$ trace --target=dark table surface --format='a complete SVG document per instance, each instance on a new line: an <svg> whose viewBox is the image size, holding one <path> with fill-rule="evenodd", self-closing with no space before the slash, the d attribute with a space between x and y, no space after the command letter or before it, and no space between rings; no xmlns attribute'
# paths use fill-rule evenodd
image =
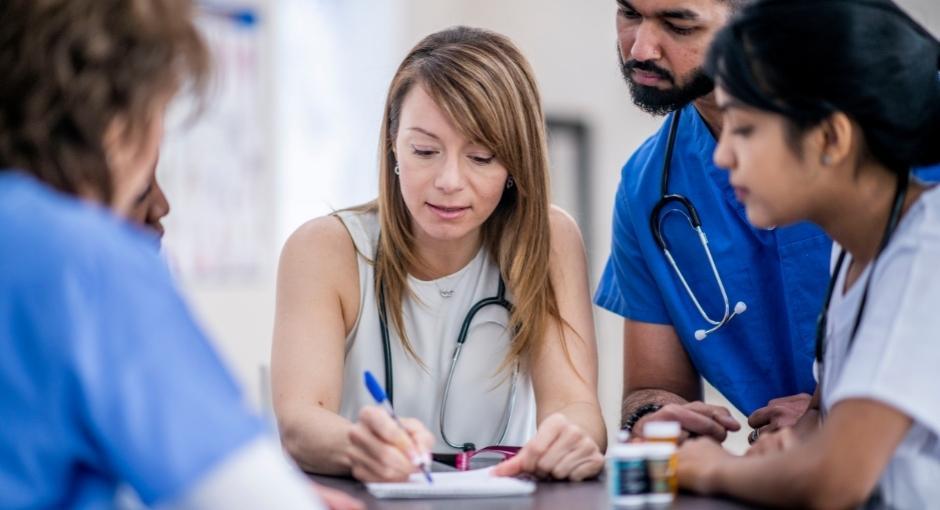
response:
<svg viewBox="0 0 940 510"><path fill-rule="evenodd" d="M318 483L341 490L364 501L369 509L402 509L425 510L441 509L452 510L475 509L543 510L558 509L608 509L613 507L608 497L606 486L603 481L597 480L577 483L557 482L540 482L534 494L528 496L493 498L447 499L378 500L370 495L363 484L351 479L315 475L310 477ZM653 508L668 508L686 510L737 510L754 507L723 499L694 497L690 495L680 494L671 506L663 507L637 507L646 509Z"/></svg>

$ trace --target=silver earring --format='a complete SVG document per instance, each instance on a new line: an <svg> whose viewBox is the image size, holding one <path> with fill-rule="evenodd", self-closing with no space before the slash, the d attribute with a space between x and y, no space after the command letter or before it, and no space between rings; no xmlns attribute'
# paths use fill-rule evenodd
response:
<svg viewBox="0 0 940 510"><path fill-rule="evenodd" d="M829 155L828 154L824 154L821 158L821 164L824 166L829 166L831 163L831 159Z"/></svg>
<svg viewBox="0 0 940 510"><path fill-rule="evenodd" d="M509 177L506 182L506 189L511 189L514 185L514 181L512 177Z"/></svg>
<svg viewBox="0 0 940 510"><path fill-rule="evenodd" d="M400 174L400 169L398 164L396 163L395 167L394 168L394 172L396 176L399 176Z"/></svg>

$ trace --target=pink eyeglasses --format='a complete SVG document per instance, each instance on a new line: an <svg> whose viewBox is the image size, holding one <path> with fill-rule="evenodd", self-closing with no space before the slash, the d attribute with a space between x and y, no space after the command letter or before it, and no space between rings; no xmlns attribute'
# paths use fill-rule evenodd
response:
<svg viewBox="0 0 940 510"><path fill-rule="evenodd" d="M495 446L490 446L477 450L467 450L456 453L438 454L433 455L434 460L454 467L459 471L466 471L472 469L476 469L490 466L509 459L516 455L522 447L515 446L507 446L497 445Z"/></svg>

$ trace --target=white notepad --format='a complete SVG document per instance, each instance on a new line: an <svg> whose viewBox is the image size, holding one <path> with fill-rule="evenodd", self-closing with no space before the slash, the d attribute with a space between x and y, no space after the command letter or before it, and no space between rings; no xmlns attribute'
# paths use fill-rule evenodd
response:
<svg viewBox="0 0 940 510"><path fill-rule="evenodd" d="M431 473L433 483L428 483L423 474L412 474L408 482L396 483L366 483L368 491L375 497L381 499L453 498L472 498L518 496L532 494L536 486L535 482L505 477L497 477L490 474L492 467L461 472L439 472Z"/></svg>

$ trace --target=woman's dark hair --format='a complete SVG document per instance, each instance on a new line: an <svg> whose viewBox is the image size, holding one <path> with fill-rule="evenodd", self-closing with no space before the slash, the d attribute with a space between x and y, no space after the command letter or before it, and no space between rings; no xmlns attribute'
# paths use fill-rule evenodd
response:
<svg viewBox="0 0 940 510"><path fill-rule="evenodd" d="M906 172L912 167L940 163L940 43L890 0L761 0L748 5L716 36L706 61L706 70L721 87L738 100L757 109L778 113L789 119L795 136L817 125L835 112L842 112L859 124L864 134L868 154L895 172Z"/></svg>
<svg viewBox="0 0 940 510"><path fill-rule="evenodd" d="M0 170L16 169L28 172L53 187L73 195L90 189L110 202L113 187L103 141L111 122L120 117L125 127L123 135L134 141L143 134L158 101L166 99L186 81L202 90L208 77L209 54L193 23L190 0L1 0L0 9Z"/></svg>

